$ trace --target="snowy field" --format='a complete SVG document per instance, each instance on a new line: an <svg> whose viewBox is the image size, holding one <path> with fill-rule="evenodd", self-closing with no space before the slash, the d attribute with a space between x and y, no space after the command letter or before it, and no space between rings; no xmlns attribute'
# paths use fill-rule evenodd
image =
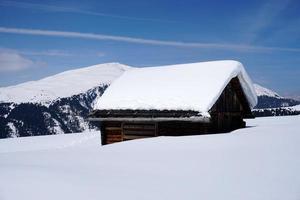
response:
<svg viewBox="0 0 300 200"><path fill-rule="evenodd" d="M286 117L273 117L259 118L246 121L249 127L226 134L178 137L165 137L137 140L100 147L100 138L98 133L94 132L67 135L41 136L0 140L0 200L37 199L50 200L57 199L87 200L102 199L136 199L140 200L173 199L194 199L217 200L222 199L235 200L300 200L300 116L288 116Z"/></svg>

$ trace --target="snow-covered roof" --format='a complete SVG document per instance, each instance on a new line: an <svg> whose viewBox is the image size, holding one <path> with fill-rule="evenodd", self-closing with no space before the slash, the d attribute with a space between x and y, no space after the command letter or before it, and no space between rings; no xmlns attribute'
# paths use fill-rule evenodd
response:
<svg viewBox="0 0 300 200"><path fill-rule="evenodd" d="M154 67L137 68L126 72L113 82L111 85L98 100L95 105L95 109L103 110L112 109L131 109L136 110L140 109L147 110L189 110L198 111L206 114L214 104L232 78L238 77L245 95L251 108L255 106L257 102L257 97L252 82L241 63L233 60L225 60L223 61L215 61L194 63Z"/></svg>

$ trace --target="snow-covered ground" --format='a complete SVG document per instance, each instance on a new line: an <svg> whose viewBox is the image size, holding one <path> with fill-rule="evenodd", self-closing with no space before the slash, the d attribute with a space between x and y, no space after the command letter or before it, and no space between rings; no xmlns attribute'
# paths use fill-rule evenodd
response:
<svg viewBox="0 0 300 200"><path fill-rule="evenodd" d="M285 107L281 107L282 109L286 109L292 111L300 111L300 104L298 105Z"/></svg>
<svg viewBox="0 0 300 200"><path fill-rule="evenodd" d="M37 199L49 200L58 199L90 199L150 199L203 199L208 200L212 199L275 200L300 200L300 116L288 116L286 117L271 117L259 118L247 121L248 128L238 130L228 134L224 134L178 137L162 137L124 142L101 147L99 134L95 132L77 134L4 139L0 140L0 200Z"/></svg>
<svg viewBox="0 0 300 200"><path fill-rule="evenodd" d="M253 109L256 111L272 110L277 109L284 109L290 111L300 111L300 103L299 105L291 106L283 107L273 108L269 108L257 109Z"/></svg>
<svg viewBox="0 0 300 200"><path fill-rule="evenodd" d="M288 107L290 109L294 111L300 111L300 105L297 105Z"/></svg>

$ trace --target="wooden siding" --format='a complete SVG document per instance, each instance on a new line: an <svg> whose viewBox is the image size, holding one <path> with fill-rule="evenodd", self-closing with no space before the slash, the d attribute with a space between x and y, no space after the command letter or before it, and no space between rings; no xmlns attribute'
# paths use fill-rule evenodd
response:
<svg viewBox="0 0 300 200"><path fill-rule="evenodd" d="M122 130L122 123L120 122L102 122L101 125L101 135L102 145L109 144L117 142L119 142L123 141Z"/></svg>
<svg viewBox="0 0 300 200"><path fill-rule="evenodd" d="M156 129L157 123L141 122L137 123L131 122L123 122L123 140L129 140L142 138L153 137L157 136L157 131Z"/></svg>
<svg viewBox="0 0 300 200"><path fill-rule="evenodd" d="M239 91L241 88L237 87L236 79L232 79L232 80L225 88L220 96L217 101L211 109L210 114L212 118L213 125L212 126L212 130L216 132L227 132L235 129L240 128L245 126L245 123L243 121L243 117L245 114L245 106L241 103L242 95L244 94Z"/></svg>
<svg viewBox="0 0 300 200"><path fill-rule="evenodd" d="M172 136L191 135L198 135L199 133L204 134L211 132L211 124L209 123L202 123L186 122L182 122L178 121L180 122L159 122L158 125L158 135L161 136Z"/></svg>

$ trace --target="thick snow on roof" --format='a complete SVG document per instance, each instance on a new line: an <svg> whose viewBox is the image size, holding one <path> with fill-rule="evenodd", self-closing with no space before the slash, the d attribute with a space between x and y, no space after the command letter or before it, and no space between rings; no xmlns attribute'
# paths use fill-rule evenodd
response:
<svg viewBox="0 0 300 200"><path fill-rule="evenodd" d="M257 97L251 81L244 68L240 62L229 60L223 61L215 61L176 65L153 67L143 68L139 68L127 71L121 76L115 80L99 99L95 105L95 109L138 109L177 110L192 110L205 113L212 107L226 86L233 77L238 77L249 104L253 108L257 102Z"/></svg>
<svg viewBox="0 0 300 200"><path fill-rule="evenodd" d="M124 71L131 67L117 63L106 63L88 67L72 70L61 73L36 81L32 81L24 83L14 86L0 88L0 102L8 102L21 103L25 102L42 103L48 103L58 98L69 97L73 95L79 94L100 85L106 84L110 84L114 80L120 76Z"/></svg>

